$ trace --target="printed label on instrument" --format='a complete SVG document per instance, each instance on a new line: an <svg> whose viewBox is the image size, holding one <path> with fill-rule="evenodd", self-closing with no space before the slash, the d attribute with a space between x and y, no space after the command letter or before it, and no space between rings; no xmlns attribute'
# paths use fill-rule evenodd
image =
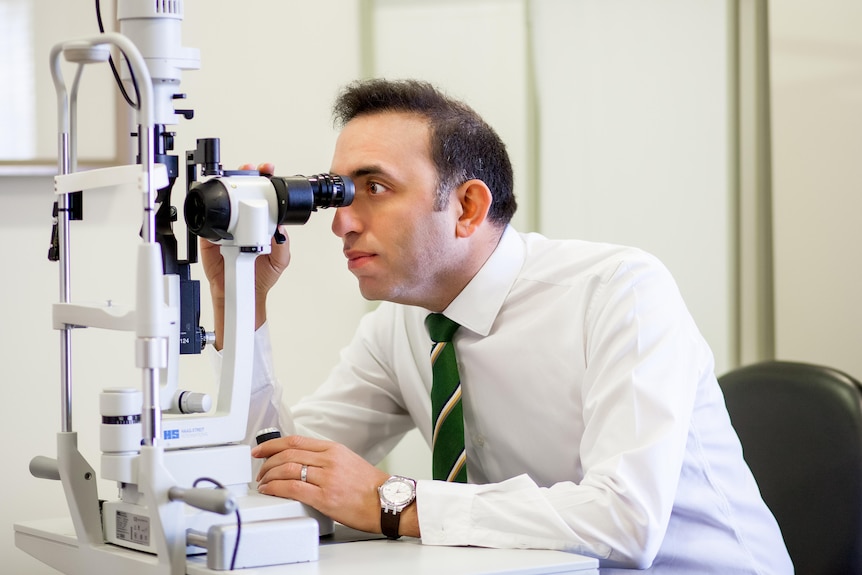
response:
<svg viewBox="0 0 862 575"><path fill-rule="evenodd" d="M148 517L120 511L116 512L116 535L117 539L131 542L142 545L148 546L150 537L150 520Z"/></svg>

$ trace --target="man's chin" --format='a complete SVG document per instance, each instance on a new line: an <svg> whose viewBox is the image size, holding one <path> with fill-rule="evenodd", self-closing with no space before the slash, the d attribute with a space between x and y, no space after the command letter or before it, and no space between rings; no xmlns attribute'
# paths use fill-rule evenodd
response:
<svg viewBox="0 0 862 575"><path fill-rule="evenodd" d="M382 301L387 299L385 292L377 286L372 285L369 281L359 278L359 289L363 298L369 301Z"/></svg>
<svg viewBox="0 0 862 575"><path fill-rule="evenodd" d="M384 301L396 303L407 303L404 297L404 293L390 286L386 286L382 285L378 282L374 282L367 278L358 278L360 292L363 298L369 301Z"/></svg>

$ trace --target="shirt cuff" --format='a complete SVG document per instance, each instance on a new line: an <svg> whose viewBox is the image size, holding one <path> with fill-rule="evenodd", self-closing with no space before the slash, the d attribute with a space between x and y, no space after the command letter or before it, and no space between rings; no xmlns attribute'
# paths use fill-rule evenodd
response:
<svg viewBox="0 0 862 575"><path fill-rule="evenodd" d="M471 511L473 498L485 486L479 485L427 480L418 480L417 485L417 511L422 543L430 545L462 545L469 539L472 530Z"/></svg>
<svg viewBox="0 0 862 575"><path fill-rule="evenodd" d="M498 548L530 548L570 550L571 530L562 520L544 496L541 488L527 475L523 474L499 483L479 485L426 480L417 482L417 508L422 544L460 546L467 545Z"/></svg>

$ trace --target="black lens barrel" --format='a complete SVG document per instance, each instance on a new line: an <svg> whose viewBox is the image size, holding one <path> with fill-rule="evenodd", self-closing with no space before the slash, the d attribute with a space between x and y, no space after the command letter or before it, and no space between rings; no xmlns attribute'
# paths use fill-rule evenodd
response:
<svg viewBox="0 0 862 575"><path fill-rule="evenodd" d="M348 205L352 202L354 195L354 187L352 182L349 178L328 174L319 174L311 176L272 177L271 181L275 189L278 202L278 224L303 224L307 222L311 213L319 208L339 207Z"/></svg>

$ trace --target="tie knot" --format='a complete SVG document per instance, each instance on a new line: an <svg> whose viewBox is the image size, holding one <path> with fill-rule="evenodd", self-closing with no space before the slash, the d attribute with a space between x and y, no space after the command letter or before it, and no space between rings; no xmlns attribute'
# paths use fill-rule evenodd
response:
<svg viewBox="0 0 862 575"><path fill-rule="evenodd" d="M431 340L436 343L443 342L451 342L454 334L460 326L458 323L448 318L442 314L436 313L432 313L427 316L425 322L428 329Z"/></svg>

